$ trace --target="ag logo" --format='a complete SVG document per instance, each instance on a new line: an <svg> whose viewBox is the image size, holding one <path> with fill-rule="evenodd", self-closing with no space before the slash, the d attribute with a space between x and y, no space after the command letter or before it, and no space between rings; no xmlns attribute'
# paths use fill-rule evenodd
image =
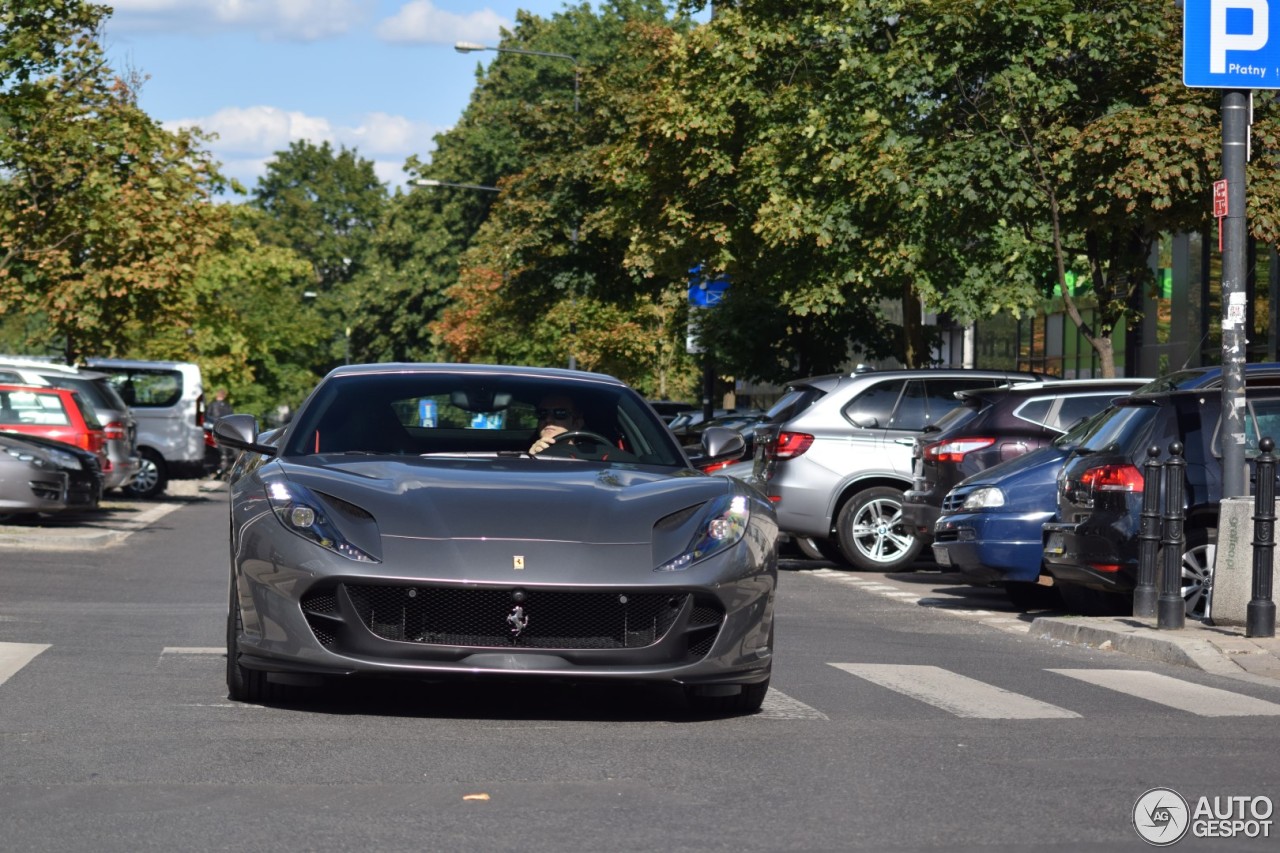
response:
<svg viewBox="0 0 1280 853"><path fill-rule="evenodd" d="M1167 788L1153 788L1142 795L1135 804L1133 812L1133 825L1144 841L1156 846L1169 846L1181 840L1188 831L1190 814L1186 800L1177 792Z"/></svg>

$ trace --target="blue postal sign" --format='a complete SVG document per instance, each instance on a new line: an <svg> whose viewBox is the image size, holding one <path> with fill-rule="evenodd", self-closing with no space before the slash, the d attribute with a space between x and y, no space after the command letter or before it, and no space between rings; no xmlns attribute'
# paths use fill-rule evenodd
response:
<svg viewBox="0 0 1280 853"><path fill-rule="evenodd" d="M1280 89L1280 7L1272 14L1272 0L1184 0L1184 84L1189 87L1241 89Z"/></svg>

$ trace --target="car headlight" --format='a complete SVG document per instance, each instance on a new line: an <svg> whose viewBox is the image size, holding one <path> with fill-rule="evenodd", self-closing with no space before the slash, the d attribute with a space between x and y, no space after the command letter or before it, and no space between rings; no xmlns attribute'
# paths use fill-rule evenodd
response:
<svg viewBox="0 0 1280 853"><path fill-rule="evenodd" d="M680 555L656 568L655 571L682 571L695 564L735 545L744 535L750 516L748 501L744 495L725 495L709 503L704 510L702 521L687 547Z"/></svg>
<svg viewBox="0 0 1280 853"><path fill-rule="evenodd" d="M357 562L379 562L375 558L349 542L327 516L321 502L307 487L296 484L277 480L267 484L267 497L276 516L287 530L326 549Z"/></svg>
<svg viewBox="0 0 1280 853"><path fill-rule="evenodd" d="M48 468L52 466L48 460L43 456L37 455L25 449L14 447L6 447L5 450L10 456L20 461L29 463L41 468Z"/></svg>
<svg viewBox="0 0 1280 853"><path fill-rule="evenodd" d="M984 487L976 489L967 496L962 506L965 510L976 510L1003 506L1005 502L1004 493L998 487Z"/></svg>

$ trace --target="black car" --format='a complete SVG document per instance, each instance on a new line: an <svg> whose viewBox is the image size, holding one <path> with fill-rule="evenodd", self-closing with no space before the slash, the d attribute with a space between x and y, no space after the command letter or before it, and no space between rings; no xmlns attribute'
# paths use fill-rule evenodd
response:
<svg viewBox="0 0 1280 853"><path fill-rule="evenodd" d="M99 506L104 490L104 477L97 454L72 444L40 436L25 433L19 434L6 432L6 437L46 449L59 451L72 457L77 461L77 465L66 464L61 467L68 473L67 511L94 510Z"/></svg>
<svg viewBox="0 0 1280 853"><path fill-rule="evenodd" d="M962 403L916 437L913 454L913 489L904 493L903 520L926 545L932 541L934 528L947 493L963 480L997 464L1049 445L1079 422L1107 408L1115 397L1127 395L1150 381L1146 379L1087 379L1028 383L992 388L976 388L955 393Z"/></svg>
<svg viewBox="0 0 1280 853"><path fill-rule="evenodd" d="M1185 543L1182 558L1182 593L1189 617L1202 619L1212 575L1222 484L1222 462L1220 450L1221 370L1216 367L1183 372L1155 382L1120 400L1101 425L1067 457L1058 479L1058 521L1044 524L1044 564L1070 607L1087 615L1129 613L1137 580L1140 522L1147 448L1153 445L1161 449L1161 460L1168 458L1168 447L1175 441L1183 444L1185 462ZM1245 407L1242 412L1246 439L1246 458L1252 470L1260 436L1280 437L1280 364L1246 365Z"/></svg>

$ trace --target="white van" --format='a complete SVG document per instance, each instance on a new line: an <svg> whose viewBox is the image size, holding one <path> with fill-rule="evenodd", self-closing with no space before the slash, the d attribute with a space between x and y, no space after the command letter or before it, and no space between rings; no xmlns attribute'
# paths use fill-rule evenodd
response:
<svg viewBox="0 0 1280 853"><path fill-rule="evenodd" d="M209 454L204 431L204 392L200 367L193 363L183 362L90 358L85 360L86 366L108 375L119 394L132 410L137 421L137 447L141 462L138 473L126 491L137 496L150 497L163 493L170 479L192 479L206 476L216 465L216 454Z"/></svg>

